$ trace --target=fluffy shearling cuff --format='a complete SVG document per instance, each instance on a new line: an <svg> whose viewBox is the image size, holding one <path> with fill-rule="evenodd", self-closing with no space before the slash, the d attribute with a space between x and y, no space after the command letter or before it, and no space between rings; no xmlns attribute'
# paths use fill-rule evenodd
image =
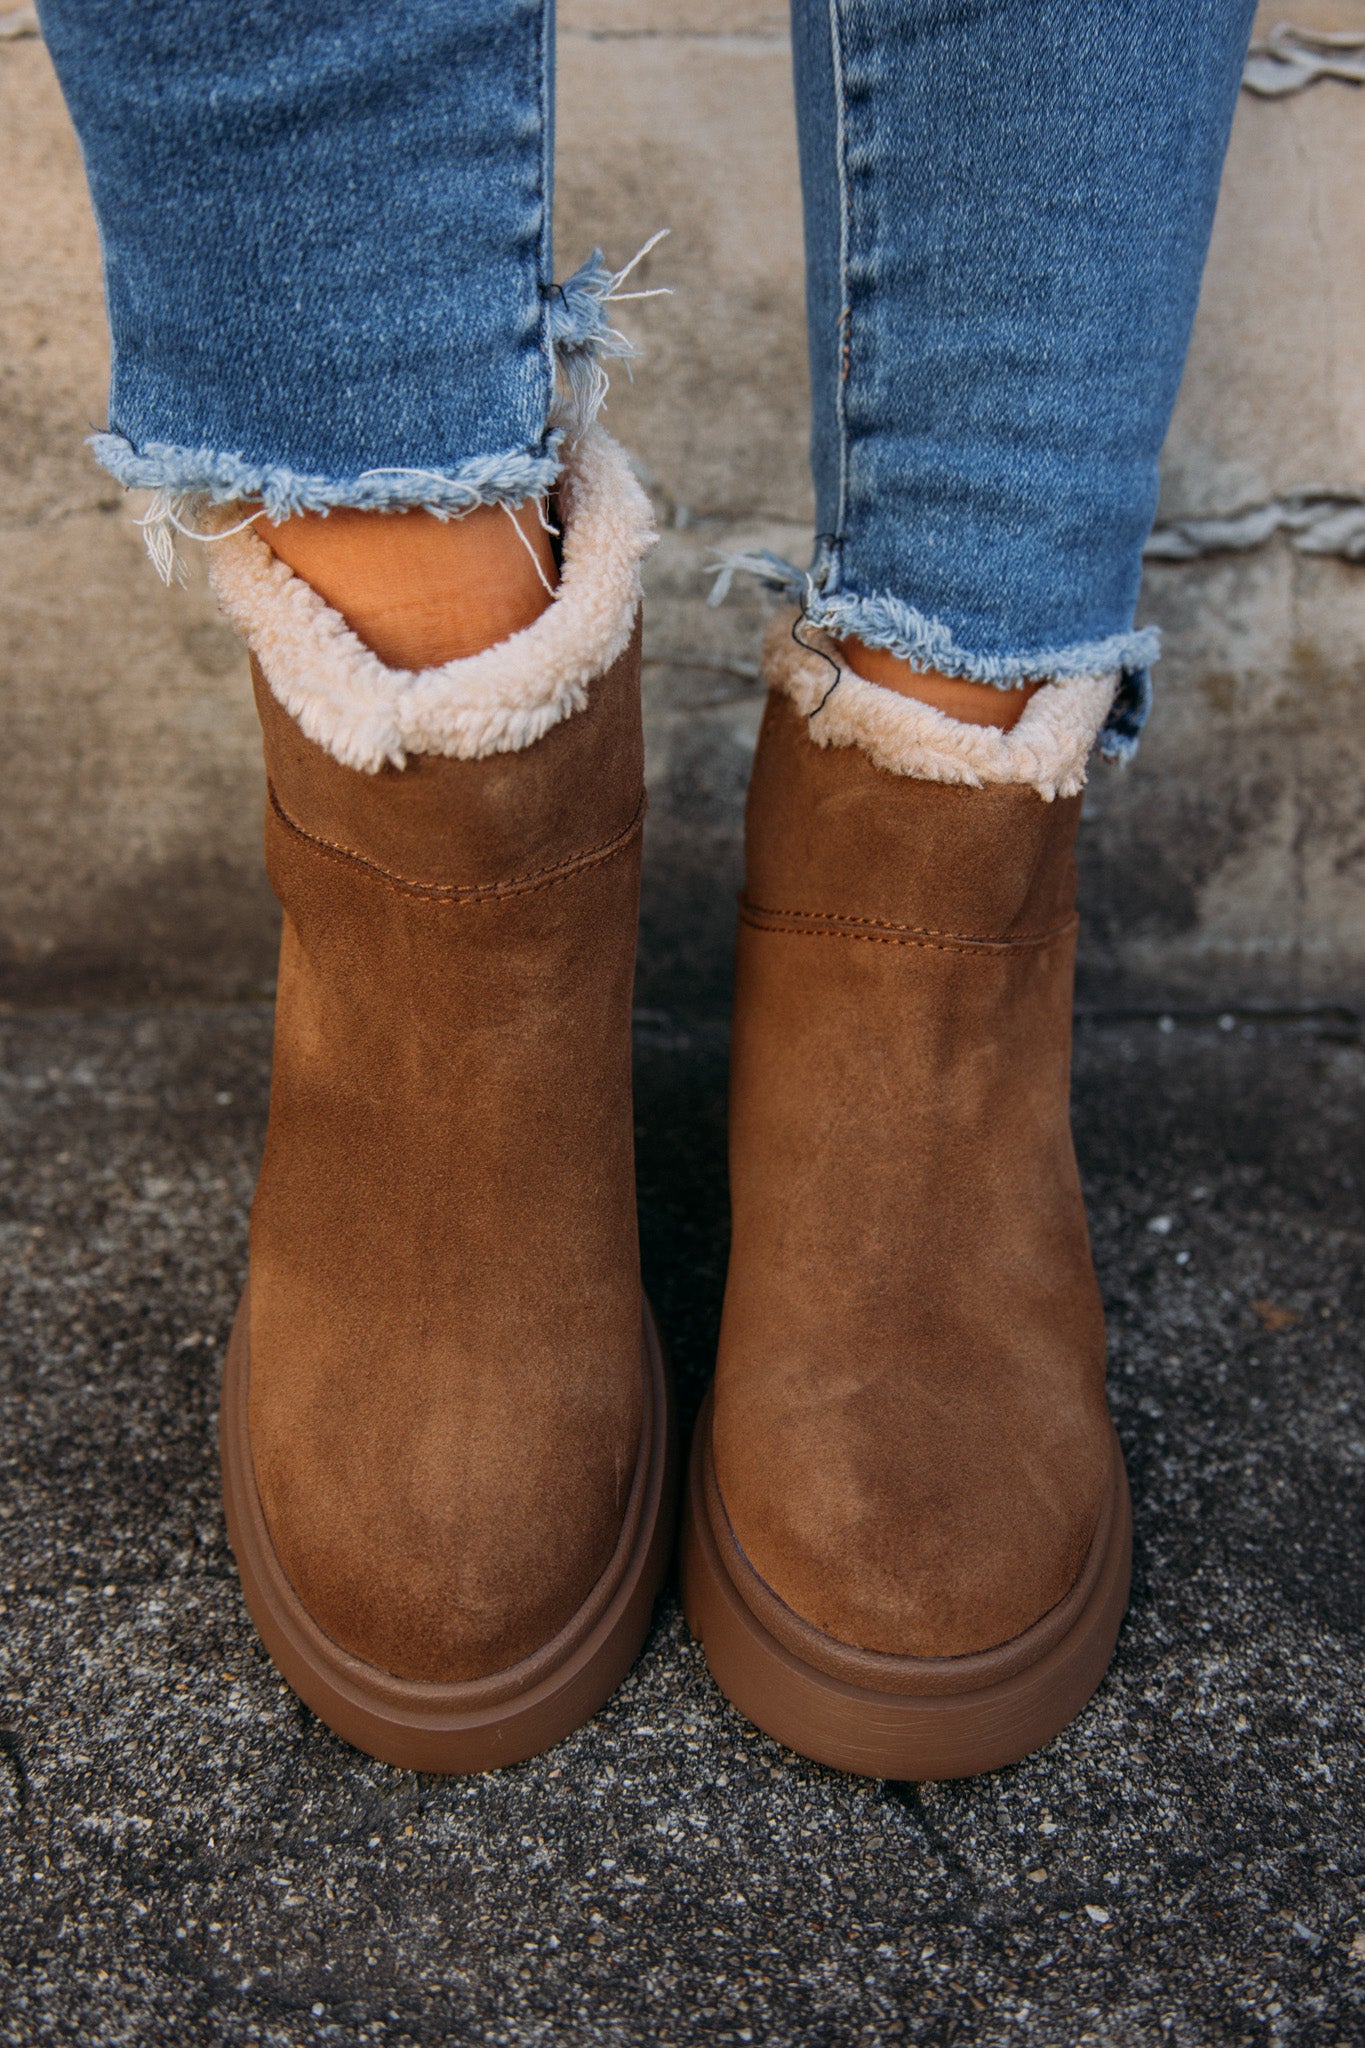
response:
<svg viewBox="0 0 1365 2048"><path fill-rule="evenodd" d="M1032 786L1045 800L1077 794L1086 782L1086 763L1109 710L1117 683L1116 675L1062 679L1035 693L1011 730L965 724L925 704L859 678L840 657L835 643L809 624L802 629L803 646L791 637L797 614L788 609L773 618L764 641L764 675L769 687L785 692L806 716L810 738L819 746L859 746L880 767L892 773L941 782L977 786L1004 784Z"/></svg>
<svg viewBox="0 0 1365 2048"><path fill-rule="evenodd" d="M361 642L338 612L281 561L250 527L217 533L210 552L211 580L220 605L254 653L272 692L308 736L344 765L367 771L403 764L408 753L474 759L527 747L560 721L585 707L590 684L616 660L630 639L641 596L640 563L656 539L649 505L618 444L594 426L571 449L557 491L564 536L561 581L554 601L532 625L488 650L417 673L388 668ZM220 527L231 522L231 509L220 514Z"/></svg>

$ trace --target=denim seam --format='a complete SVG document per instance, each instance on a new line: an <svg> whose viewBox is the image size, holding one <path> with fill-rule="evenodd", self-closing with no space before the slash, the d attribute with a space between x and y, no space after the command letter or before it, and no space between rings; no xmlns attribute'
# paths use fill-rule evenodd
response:
<svg viewBox="0 0 1365 2048"><path fill-rule="evenodd" d="M838 582L839 560L847 512L848 464L848 439L846 409L846 387L851 368L851 314L849 274L850 212L847 160L847 114L842 30L839 15L840 0L828 0L835 107L835 148L839 203L839 267L840 301L837 372L835 380L836 421L839 447L838 497L828 570Z"/></svg>
<svg viewBox="0 0 1365 2048"><path fill-rule="evenodd" d="M538 277L541 306L540 325L545 392L544 413L549 420L556 397L556 363L550 299L553 277L554 56L554 0L542 0L538 18L540 95L540 194L541 212Z"/></svg>
<svg viewBox="0 0 1365 2048"><path fill-rule="evenodd" d="M642 792L630 824L607 841L527 874L488 883L462 884L423 883L403 876L355 850L307 831L283 808L273 782L267 785L271 809L280 824L317 854L358 868L371 880L392 891L441 905L456 907L494 902L529 894L563 883L620 855L642 831L648 797Z"/></svg>

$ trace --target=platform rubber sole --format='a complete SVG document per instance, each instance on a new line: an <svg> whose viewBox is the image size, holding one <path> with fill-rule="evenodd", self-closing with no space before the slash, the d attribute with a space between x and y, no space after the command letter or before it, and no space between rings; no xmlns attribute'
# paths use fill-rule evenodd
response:
<svg viewBox="0 0 1365 2048"><path fill-rule="evenodd" d="M685 1615L721 1691L756 1726L807 1758L847 1772L904 1781L928 1781L976 1775L1017 1761L1047 1743L1074 1719L1098 1687L1111 1660L1128 1595L1131 1566L1131 1508L1126 1476L1116 1436L1109 1493L1090 1553L1071 1594L1034 1628L1001 1649L962 1659L915 1659L851 1650L790 1615L786 1642L779 1640L740 1589L746 1583L766 1597L771 1616L780 1605L738 1551L711 1469L709 1396L694 1435L682 1541L682 1584ZM836 1675L841 1664L856 1669L857 1678ZM803 1637L807 1655L793 1644Z"/></svg>
<svg viewBox="0 0 1365 2048"><path fill-rule="evenodd" d="M244 1294L229 1342L222 1387L221 1458L228 1530L249 1612L274 1663L300 1698L336 1733L360 1750L392 1765L439 1773L480 1772L526 1759L553 1746L591 1718L615 1690L641 1651L672 1549L677 1456L672 1394L657 1327L646 1302L641 1336L646 1406L638 1465L615 1555L581 1609L551 1642L511 1669L482 1680L448 1684L399 1679L346 1652L316 1625L289 1583L269 1536L257 1491L247 1423L249 1377L248 1298Z"/></svg>

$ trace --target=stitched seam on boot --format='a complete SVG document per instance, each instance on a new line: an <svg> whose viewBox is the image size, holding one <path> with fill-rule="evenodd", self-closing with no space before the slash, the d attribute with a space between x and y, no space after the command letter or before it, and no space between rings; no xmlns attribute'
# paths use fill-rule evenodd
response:
<svg viewBox="0 0 1365 2048"><path fill-rule="evenodd" d="M308 832L284 811L272 782L267 784L271 809L279 822L316 854L359 868L367 877L396 892L432 901L458 904L490 902L554 886L617 856L641 833L647 801L643 791L630 824L611 839L544 868L497 882L464 885L424 883L406 878L354 850Z"/></svg>
<svg viewBox="0 0 1365 2048"><path fill-rule="evenodd" d="M756 930L808 937L835 937L874 943L920 946L936 950L997 951L1043 946L1075 929L1079 919L1074 913L1049 930L1006 938L987 938L940 932L931 928L912 927L878 919L841 918L834 914L787 910L775 911L741 902L740 919Z"/></svg>
<svg viewBox="0 0 1365 2048"><path fill-rule="evenodd" d="M794 924L900 934L912 937L958 940L966 944L1021 944L1043 942L1066 930L1076 920L1073 912L1053 926L1041 930L1007 935L988 935L974 936L945 932L933 927L918 927L888 919L784 908L777 910L742 900L742 909L753 917L790 920Z"/></svg>

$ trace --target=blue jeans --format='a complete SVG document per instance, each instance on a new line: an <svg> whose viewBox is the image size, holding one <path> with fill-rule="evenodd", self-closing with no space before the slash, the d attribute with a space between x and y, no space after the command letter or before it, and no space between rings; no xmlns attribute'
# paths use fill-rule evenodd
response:
<svg viewBox="0 0 1365 2048"><path fill-rule="evenodd" d="M813 621L939 670L1001 684L1118 668L1129 673L1110 728L1110 751L1126 751L1145 711L1152 636L1132 629L1143 543L1155 511L1157 462L1187 346L1254 0L791 0L807 250L818 548L802 594ZM564 431L555 382L589 383L595 356L615 347L601 262L556 287L551 251L553 0L41 0L42 25L81 139L102 241L113 356L109 427L96 452L124 484L262 502L272 515L333 505L462 507L545 491L556 476Z"/></svg>

